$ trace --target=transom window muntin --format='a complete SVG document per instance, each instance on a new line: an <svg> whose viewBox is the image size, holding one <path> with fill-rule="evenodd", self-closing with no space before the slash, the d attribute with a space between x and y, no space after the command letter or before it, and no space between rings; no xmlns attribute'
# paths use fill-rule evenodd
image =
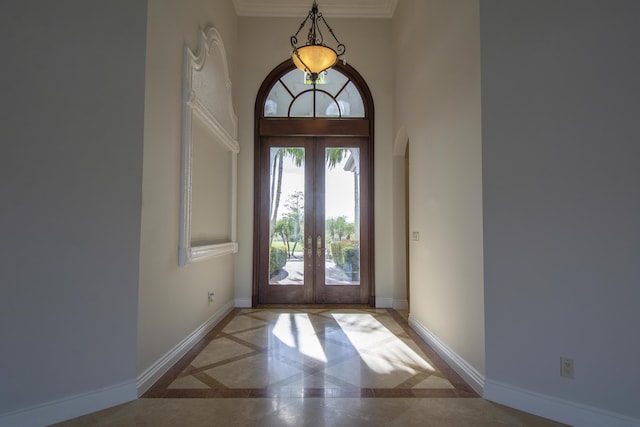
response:
<svg viewBox="0 0 640 427"><path fill-rule="evenodd" d="M264 117L307 118L366 118L366 112L362 96L358 88L350 78L341 72L333 68L324 75L323 83L309 83L302 71L294 69L282 75L272 87L265 102L263 111Z"/></svg>

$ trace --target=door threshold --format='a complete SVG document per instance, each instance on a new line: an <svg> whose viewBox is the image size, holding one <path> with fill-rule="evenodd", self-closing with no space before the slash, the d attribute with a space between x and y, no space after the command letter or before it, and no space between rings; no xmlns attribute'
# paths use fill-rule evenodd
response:
<svg viewBox="0 0 640 427"><path fill-rule="evenodd" d="M334 303L324 304L312 303L310 304L260 304L252 308L263 309L289 309L289 308L293 309L297 308L306 309L376 309L368 304L338 304Z"/></svg>

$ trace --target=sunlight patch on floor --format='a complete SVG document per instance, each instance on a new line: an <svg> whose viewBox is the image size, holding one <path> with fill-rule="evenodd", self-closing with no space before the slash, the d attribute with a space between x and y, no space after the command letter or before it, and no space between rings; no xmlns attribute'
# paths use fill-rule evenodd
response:
<svg viewBox="0 0 640 427"><path fill-rule="evenodd" d="M327 363L327 357L319 340L308 314L304 313L283 313L278 316L275 326L273 328L272 334L289 347L297 349L299 353L324 363Z"/></svg>
<svg viewBox="0 0 640 427"><path fill-rule="evenodd" d="M346 314L334 313L332 315L368 367L378 374L389 374L400 371L416 374L418 369L435 371L434 367L427 362L371 315L351 313Z"/></svg>

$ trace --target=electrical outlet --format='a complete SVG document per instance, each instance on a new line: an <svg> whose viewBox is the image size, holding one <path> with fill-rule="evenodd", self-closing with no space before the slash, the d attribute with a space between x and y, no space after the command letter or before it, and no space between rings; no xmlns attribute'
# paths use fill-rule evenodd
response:
<svg viewBox="0 0 640 427"><path fill-rule="evenodd" d="M213 302L214 298L214 292L210 291L208 293L208 300L209 302Z"/></svg>
<svg viewBox="0 0 640 427"><path fill-rule="evenodd" d="M563 377L573 379L574 377L574 363L573 359L560 357L560 373L561 377Z"/></svg>
<svg viewBox="0 0 640 427"><path fill-rule="evenodd" d="M412 234L412 240L415 241L419 241L419 232L415 231L413 231Z"/></svg>

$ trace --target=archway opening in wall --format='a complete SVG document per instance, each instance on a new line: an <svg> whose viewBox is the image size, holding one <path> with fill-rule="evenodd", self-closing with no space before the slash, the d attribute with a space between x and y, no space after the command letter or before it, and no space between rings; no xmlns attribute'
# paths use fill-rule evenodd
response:
<svg viewBox="0 0 640 427"><path fill-rule="evenodd" d="M375 307L374 252L374 173L374 106L370 90L361 75L350 65L339 63L314 82L288 60L279 65L266 77L256 97L255 112L255 164L253 286L253 304L368 304Z"/></svg>

